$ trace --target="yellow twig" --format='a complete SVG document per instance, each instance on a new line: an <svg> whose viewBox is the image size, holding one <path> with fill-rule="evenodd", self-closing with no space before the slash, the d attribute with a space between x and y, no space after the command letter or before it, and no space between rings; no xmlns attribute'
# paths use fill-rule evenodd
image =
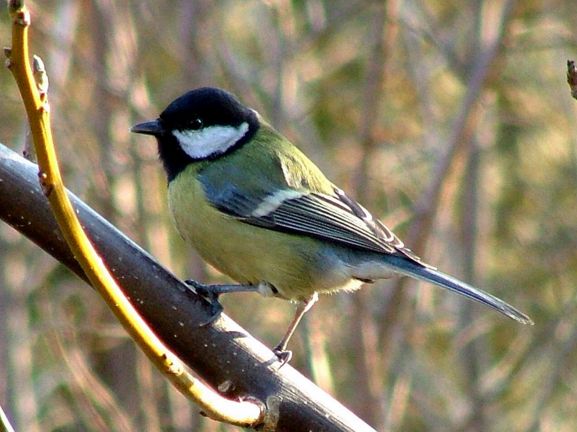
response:
<svg viewBox="0 0 577 432"><path fill-rule="evenodd" d="M100 293L124 327L157 368L165 375L178 390L191 399L210 417L216 420L241 426L254 426L261 423L265 412L263 403L255 400L233 401L224 398L216 392L189 374L180 360L165 347L139 315L124 295L107 269L84 232L65 191L59 169L50 126L50 112L47 96L48 83L42 62L36 56L34 63L34 74L30 65L28 47L28 28L30 24L30 15L22 1L9 0L9 10L12 20L12 48L6 50L7 64L17 82L27 114L40 169L39 177L42 188L49 201L55 217L67 243L91 283Z"/></svg>
<svg viewBox="0 0 577 432"><path fill-rule="evenodd" d="M13 428L8 419L1 406L0 407L0 432L14 432L14 428Z"/></svg>

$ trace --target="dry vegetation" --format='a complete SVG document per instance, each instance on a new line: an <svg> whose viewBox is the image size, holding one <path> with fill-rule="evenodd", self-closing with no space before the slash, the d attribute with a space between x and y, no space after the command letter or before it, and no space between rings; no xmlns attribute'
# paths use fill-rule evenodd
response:
<svg viewBox="0 0 577 432"><path fill-rule="evenodd" d="M223 280L180 241L170 224L165 207L165 182L152 140L130 136L128 129L135 122L154 117L173 99L193 86L214 85L233 91L296 142L342 186L394 228L407 244L440 268L482 286L530 314L537 324L527 328L427 285L394 281L365 288L362 292L321 298L293 342L295 366L377 429L397 431L572 431L577 429L577 252L577 106L565 81L565 60L577 57L577 16L573 1L348 1L137 1L87 0L29 2L35 19L31 46L44 58L51 81L53 124L67 185L180 276L216 281ZM199 431L234 430L199 417L197 410L163 381L136 349L96 295L51 258L7 226L0 225L0 403L21 431ZM226 312L271 347L280 337L293 311L289 304L248 294L224 299ZM19 151L26 147L25 116L10 72L0 71L0 141ZM8 14L1 13L0 40L9 45Z"/></svg>

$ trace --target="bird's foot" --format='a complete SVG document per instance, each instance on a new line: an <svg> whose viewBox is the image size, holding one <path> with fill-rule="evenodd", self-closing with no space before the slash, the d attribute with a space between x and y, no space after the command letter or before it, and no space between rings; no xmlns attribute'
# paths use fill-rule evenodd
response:
<svg viewBox="0 0 577 432"><path fill-rule="evenodd" d="M203 284L191 279L185 280L185 282L188 286L192 287L196 293L208 302L210 306L210 310L211 318L207 323L207 324L215 320L220 314L223 310L223 307L219 300L220 293L217 285L207 285Z"/></svg>
<svg viewBox="0 0 577 432"><path fill-rule="evenodd" d="M278 346L273 349L273 351L280 363L279 369L289 362L291 362L290 361L292 357L292 351L281 348L283 347Z"/></svg>

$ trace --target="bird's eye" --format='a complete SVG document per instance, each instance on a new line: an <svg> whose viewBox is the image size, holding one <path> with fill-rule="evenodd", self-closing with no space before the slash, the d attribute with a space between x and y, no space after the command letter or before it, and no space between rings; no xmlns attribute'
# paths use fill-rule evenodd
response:
<svg viewBox="0 0 577 432"><path fill-rule="evenodd" d="M202 128L203 126L203 122L201 118L196 118L192 120L189 125L190 129L194 130L198 130Z"/></svg>

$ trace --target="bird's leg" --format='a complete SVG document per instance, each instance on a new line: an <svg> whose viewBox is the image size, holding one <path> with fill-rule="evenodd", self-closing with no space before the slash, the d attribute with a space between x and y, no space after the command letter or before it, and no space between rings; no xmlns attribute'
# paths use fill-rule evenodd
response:
<svg viewBox="0 0 577 432"><path fill-rule="evenodd" d="M211 306L211 312L214 317L221 313L223 309L218 297L222 294L236 292L253 292L258 291L258 285L230 285L232 284L224 285L206 285L193 280L185 280L185 283L193 288L196 293L201 296L209 302Z"/></svg>
<svg viewBox="0 0 577 432"><path fill-rule="evenodd" d="M306 299L298 303L294 316L285 334L277 346L273 350L281 363L280 367L289 362L292 356L292 352L286 348L299 323L307 311L315 304L318 299L318 295L316 292Z"/></svg>

